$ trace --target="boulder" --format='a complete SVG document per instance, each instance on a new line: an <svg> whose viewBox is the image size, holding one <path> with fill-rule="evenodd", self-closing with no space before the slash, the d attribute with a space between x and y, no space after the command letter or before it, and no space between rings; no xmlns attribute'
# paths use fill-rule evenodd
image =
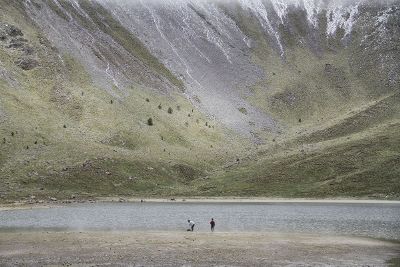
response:
<svg viewBox="0 0 400 267"><path fill-rule="evenodd" d="M329 72L327 73L334 71L334 66L331 64L325 64L325 72Z"/></svg>
<svg viewBox="0 0 400 267"><path fill-rule="evenodd" d="M19 59L14 63L18 66L24 70L29 71L27 70L31 70L35 68L39 65L39 62L37 60L30 58L24 57Z"/></svg>
<svg viewBox="0 0 400 267"><path fill-rule="evenodd" d="M0 31L0 41L6 41L7 39L7 35L4 31Z"/></svg>
<svg viewBox="0 0 400 267"><path fill-rule="evenodd" d="M23 35L22 31L18 28L12 25L5 25L5 30L8 35L12 37L20 36L24 36Z"/></svg>

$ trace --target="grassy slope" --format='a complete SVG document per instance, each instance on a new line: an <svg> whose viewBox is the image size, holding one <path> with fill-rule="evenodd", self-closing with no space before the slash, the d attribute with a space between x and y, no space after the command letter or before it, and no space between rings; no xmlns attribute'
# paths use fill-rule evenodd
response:
<svg viewBox="0 0 400 267"><path fill-rule="evenodd" d="M0 81L1 107L9 115L7 120L0 125L0 139L6 138L6 144L1 143L0 158L1 169L0 192L2 199L20 199L32 195L45 199L50 196L67 197L73 194L77 196L155 194L183 194L187 189L189 181L200 176L204 176L216 166L236 158L237 151L241 151L247 142L234 142L227 139L226 132L216 123L197 111L192 105L177 92L169 95L160 95L134 84L129 90L129 96L122 100L117 100L101 89L95 87L79 62L67 55L63 55L63 62L58 57L58 51L54 50L24 14L13 5L4 5L1 20L19 27L34 48L41 66L30 71L23 71L13 64L22 52L7 49L3 46L0 50L1 61L6 69L12 70L20 85L15 89L4 81ZM148 118L153 118L154 126L147 125ZM173 110L172 115L166 111L170 106Z"/></svg>
<svg viewBox="0 0 400 267"><path fill-rule="evenodd" d="M266 70L267 79L253 88L253 95L248 98L251 103L269 113L279 120L282 127L282 133L260 133L267 141L258 151L250 151L247 141L228 136L226 131L197 111L180 94L160 95L136 85L130 88L128 97L120 101L114 99L104 91L95 87L79 62L67 55L63 55L63 64L50 44L31 23L19 5L7 3L1 6L1 21L19 26L35 50L42 65L31 71L22 71L13 63L21 54L0 47L0 59L6 70L12 70L20 86L14 88L0 79L0 108L7 114L6 121L0 123L0 141L6 137L6 144L0 143L0 196L2 201L27 198L31 195L45 199L51 196L63 198L117 195L158 196L176 195L310 197L355 197L400 198L399 163L400 139L398 133L400 127L398 94L388 93L371 98L372 89L352 71L347 61L350 52L345 50L317 57L305 47L297 46L295 40L285 40L290 47L283 63L253 21L245 18L237 18L243 30L258 42L252 59ZM116 27L117 31L104 30L126 49L140 58L155 71L165 76L175 85L180 86L169 73L142 49L136 50L136 40L110 18L106 16L107 24ZM145 124L150 116L154 121L154 127ZM173 114L167 114L168 106L173 108ZM206 121L215 127L205 127ZM105 10L97 10L98 14L104 14ZM239 157L241 164L234 164ZM326 69L326 63L334 67Z"/></svg>
<svg viewBox="0 0 400 267"><path fill-rule="evenodd" d="M282 197L359 197L400 198L399 152L400 135L398 135L400 103L395 88L389 89L383 84L377 88L376 80L384 80L368 65L361 65L362 73L353 69L361 62L350 62L356 53L360 54L359 47L350 45L348 49L340 49L339 39L327 39L327 43L322 43L323 54L315 55L298 40L306 37L306 30L298 23L300 29L292 29L290 34L284 35L290 29L282 29L283 41L288 48L286 52L286 61L281 61L256 22L246 16L238 9L231 13L243 31L256 40L253 59L258 64L264 67L267 78L253 88L253 95L248 98L251 103L278 118L281 124L282 132L264 135L267 144L259 148L257 155L239 165L227 168L217 172L214 179L196 184L201 194L213 195L217 194L246 196L253 195ZM326 39L325 30L322 25L321 37ZM365 59L366 64L373 59ZM368 76L363 73L368 72L372 74Z"/></svg>
<svg viewBox="0 0 400 267"><path fill-rule="evenodd" d="M280 197L314 197L318 198L331 197L364 197L398 199L400 195L400 160L398 153L400 146L400 137L398 133L400 129L400 122L397 121L366 132L358 133L347 138L317 144L317 148L308 151L304 149L304 145L299 147L288 154L275 154L272 150L269 155L263 159L250 160L237 167L225 169L218 173L215 178L195 185L203 194L210 195L220 194L225 195L237 195L246 196L250 195Z"/></svg>

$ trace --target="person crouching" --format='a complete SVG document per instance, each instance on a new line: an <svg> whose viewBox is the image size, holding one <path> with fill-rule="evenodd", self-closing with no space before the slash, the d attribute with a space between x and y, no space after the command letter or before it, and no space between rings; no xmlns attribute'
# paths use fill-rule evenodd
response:
<svg viewBox="0 0 400 267"><path fill-rule="evenodd" d="M192 231L193 233L194 230L195 222L189 219L188 221L189 225L189 227L188 231Z"/></svg>

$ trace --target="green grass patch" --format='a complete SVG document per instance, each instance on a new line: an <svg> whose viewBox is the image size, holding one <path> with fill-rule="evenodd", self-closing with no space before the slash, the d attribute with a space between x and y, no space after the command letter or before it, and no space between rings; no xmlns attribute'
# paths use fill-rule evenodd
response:
<svg viewBox="0 0 400 267"><path fill-rule="evenodd" d="M345 144L339 144L309 153L300 151L293 155L281 158L270 158L257 163L249 162L236 168L228 168L206 182L202 181L196 184L201 194L214 195L228 195L285 197L320 198L338 197L375 198L399 199L400 195L400 178L399 158L396 152L400 150L400 138L397 133L400 128L399 123L385 129L385 134L374 135Z"/></svg>

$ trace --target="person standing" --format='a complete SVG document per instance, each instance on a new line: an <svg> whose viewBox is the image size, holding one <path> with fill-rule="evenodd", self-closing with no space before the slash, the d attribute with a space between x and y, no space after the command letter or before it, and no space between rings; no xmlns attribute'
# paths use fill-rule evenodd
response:
<svg viewBox="0 0 400 267"><path fill-rule="evenodd" d="M211 230L213 232L214 232L215 226L216 224L213 218L212 218L210 222Z"/></svg>
<svg viewBox="0 0 400 267"><path fill-rule="evenodd" d="M188 231L192 231L193 233L194 230L195 222L189 219L188 221L189 225L189 227Z"/></svg>

